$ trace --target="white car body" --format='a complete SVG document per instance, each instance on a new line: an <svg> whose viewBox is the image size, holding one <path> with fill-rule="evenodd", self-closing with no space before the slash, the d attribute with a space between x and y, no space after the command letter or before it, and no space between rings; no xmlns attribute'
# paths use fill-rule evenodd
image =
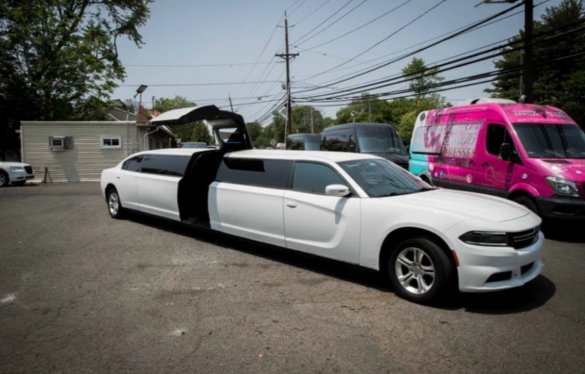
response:
<svg viewBox="0 0 585 374"><path fill-rule="evenodd" d="M505 289L522 285L533 279L541 272L544 236L538 231L536 241L519 250L509 246L491 247L466 243L460 239L461 235L474 230L493 232L521 232L537 228L541 222L540 218L525 208L507 200L487 195L441 189L398 196L372 198L339 166L339 162L363 159L382 159L374 156L349 153L292 151L242 150L224 155L226 159L310 161L327 165L341 175L354 193L352 197L333 196L300 192L285 188L271 188L214 181L210 184L207 202L209 213L209 227L220 232L309 253L374 269L381 270L381 254L388 238L400 230L420 230L440 239L448 248L456 267L459 289L468 292L481 292ZM101 189L105 197L108 186L115 186L125 207L171 219L181 221L178 205L178 188L181 177L175 177L140 173L122 170L123 161L115 167L102 172ZM198 149L147 151L139 154L196 154ZM510 272L509 280L488 282L488 278L494 274ZM522 267L531 264L527 270Z"/></svg>
<svg viewBox="0 0 585 374"><path fill-rule="evenodd" d="M456 281L459 290L467 292L486 292L521 286L541 274L544 238L539 229L541 219L525 207L501 198L473 193L436 189L389 161L373 155L353 153L273 150L253 150L242 116L210 106L174 110L157 117L158 123L171 125L209 119L218 147L203 149L171 149L141 152L130 156L114 167L101 172L101 189L113 218L119 218L126 208L215 230L223 233L308 253L386 272L397 293L415 302L429 302L445 294Z"/></svg>
<svg viewBox="0 0 585 374"><path fill-rule="evenodd" d="M5 186L9 184L24 184L26 181L34 178L34 176L31 165L25 163L15 162L8 162L0 161L0 187Z"/></svg>

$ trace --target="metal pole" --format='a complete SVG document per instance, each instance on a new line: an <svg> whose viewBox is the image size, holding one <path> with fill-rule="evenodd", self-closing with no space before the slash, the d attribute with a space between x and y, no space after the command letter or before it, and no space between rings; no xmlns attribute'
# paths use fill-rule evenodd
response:
<svg viewBox="0 0 585 374"><path fill-rule="evenodd" d="M532 61L533 49L532 45L533 25L533 0L525 0L525 30L524 53L523 75L524 81L524 94L526 103L533 103L533 66Z"/></svg>
<svg viewBox="0 0 585 374"><path fill-rule="evenodd" d="M285 14L285 54L276 54L276 56L284 59L286 64L286 77L287 105L287 119L285 127L285 134L290 134L292 126L292 104L290 82L290 59L299 55L298 53L289 53L288 27L288 21L286 17L286 11Z"/></svg>

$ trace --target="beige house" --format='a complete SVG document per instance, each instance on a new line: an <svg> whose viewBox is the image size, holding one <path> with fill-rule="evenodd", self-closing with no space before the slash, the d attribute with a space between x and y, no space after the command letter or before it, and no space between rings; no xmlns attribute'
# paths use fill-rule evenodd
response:
<svg viewBox="0 0 585 374"><path fill-rule="evenodd" d="M22 161L32 165L36 179L50 182L69 181L96 181L100 179L101 171L116 164L126 156L141 150L174 147L176 143L174 134L165 126L149 126L149 124L131 121L22 121L20 132Z"/></svg>

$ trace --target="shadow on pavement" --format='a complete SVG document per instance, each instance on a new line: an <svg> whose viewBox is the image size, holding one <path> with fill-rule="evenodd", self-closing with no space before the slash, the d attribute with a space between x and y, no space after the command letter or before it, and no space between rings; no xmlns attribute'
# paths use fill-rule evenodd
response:
<svg viewBox="0 0 585 374"><path fill-rule="evenodd" d="M544 276L540 275L532 281L524 286L507 290L487 293L457 293L451 297L451 299L435 307L446 309L463 309L470 313L487 314L511 314L524 312L539 308L545 304L553 297L556 292L556 287L554 283Z"/></svg>
<svg viewBox="0 0 585 374"><path fill-rule="evenodd" d="M137 213L128 213L127 218L134 222L182 235L188 236L200 241L246 253L260 257L336 278L386 292L390 291L390 287L385 282L382 276L376 271L358 266L288 249L236 237L206 229L202 229L188 225L162 219Z"/></svg>
<svg viewBox="0 0 585 374"><path fill-rule="evenodd" d="M379 272L366 268L295 251L243 239L204 229L198 229L187 225L165 220L156 217L130 213L127 218L135 222L189 237L215 245L232 249L325 275L371 288L384 292L393 292L390 286ZM431 306L439 309L454 310L463 309L471 313L490 314L507 314L523 312L538 308L546 303L554 296L556 289L554 283L544 276L540 275L533 281L522 287L491 293L455 293L448 299L440 303Z"/></svg>

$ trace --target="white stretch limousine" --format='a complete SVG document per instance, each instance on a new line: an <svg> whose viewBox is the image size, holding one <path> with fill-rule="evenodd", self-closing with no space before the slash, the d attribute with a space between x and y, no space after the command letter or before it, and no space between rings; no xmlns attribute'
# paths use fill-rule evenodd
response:
<svg viewBox="0 0 585 374"><path fill-rule="evenodd" d="M418 302L428 302L443 296L454 285L466 292L494 291L520 286L533 279L541 272L544 237L539 229L540 218L520 205L492 196L434 188L391 162L376 156L351 153L296 151L260 151L251 149L243 121L238 115L213 109L206 112L219 145L217 149L171 149L141 152L127 158L114 167L102 171L101 188L112 217L119 218L126 208L217 230L221 232L367 267L387 273L396 292L407 299ZM200 108L191 111L182 121L202 120Z"/></svg>

